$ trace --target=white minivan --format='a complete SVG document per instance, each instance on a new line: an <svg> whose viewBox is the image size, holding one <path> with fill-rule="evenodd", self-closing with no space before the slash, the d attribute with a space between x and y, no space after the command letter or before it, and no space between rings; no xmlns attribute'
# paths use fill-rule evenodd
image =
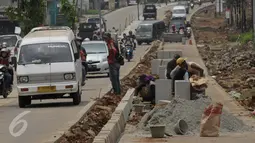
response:
<svg viewBox="0 0 255 143"><path fill-rule="evenodd" d="M173 10L172 15L173 18L178 17L186 18L187 14L186 15L186 10L185 6L174 6Z"/></svg>
<svg viewBox="0 0 255 143"><path fill-rule="evenodd" d="M81 101L81 95L82 91L81 87L82 79L82 66L79 49L76 40L75 36L72 30L64 27L44 27L42 28L38 28L33 30L25 36L22 40L18 54L17 61L17 69L16 73L17 79L17 86L19 103L19 107L23 108L24 107L31 104L31 100L42 99L70 98L73 98L73 105L78 105Z"/></svg>

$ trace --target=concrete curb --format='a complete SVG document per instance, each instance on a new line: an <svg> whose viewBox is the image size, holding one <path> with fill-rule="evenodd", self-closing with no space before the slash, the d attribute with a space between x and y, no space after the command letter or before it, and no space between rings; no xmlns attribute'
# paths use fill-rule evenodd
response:
<svg viewBox="0 0 255 143"><path fill-rule="evenodd" d="M135 89L133 88L131 89L129 89L126 93L112 115L111 119L106 124L95 138L93 142L94 143L113 143L117 142L118 139L120 135L121 135L125 128L126 121L128 120L129 116L131 110L133 105L132 106L133 97Z"/></svg>
<svg viewBox="0 0 255 143"><path fill-rule="evenodd" d="M116 143L125 129L126 122L127 122L133 106L133 97L135 89L134 88L130 88L126 93L112 115L111 119L107 122L99 133L94 139L93 143ZM164 43L165 42L161 42L158 48L159 49L163 47ZM145 52L144 56L145 55L149 52L152 47L152 46ZM136 66L138 65L137 63Z"/></svg>

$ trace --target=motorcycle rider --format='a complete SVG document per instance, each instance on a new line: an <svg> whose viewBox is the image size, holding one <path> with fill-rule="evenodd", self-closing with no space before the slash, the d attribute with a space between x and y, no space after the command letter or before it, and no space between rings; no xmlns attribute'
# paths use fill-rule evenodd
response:
<svg viewBox="0 0 255 143"><path fill-rule="evenodd" d="M135 51L136 47L136 41L135 43L136 38L134 34L133 34L131 30L130 29L128 37L131 38L132 42L134 47L133 47Z"/></svg>
<svg viewBox="0 0 255 143"><path fill-rule="evenodd" d="M121 40L122 43L125 43L127 39L127 37L126 33L123 33L123 38Z"/></svg>
<svg viewBox="0 0 255 143"><path fill-rule="evenodd" d="M1 64L6 66L8 71L4 73L4 78L6 79L5 81L6 85L10 90L11 88L12 83L13 85L13 71L11 67L9 66L9 62L10 54L8 49L4 48L2 48L0 52L0 64Z"/></svg>
<svg viewBox="0 0 255 143"><path fill-rule="evenodd" d="M189 21L186 22L186 27L191 27L191 25Z"/></svg>
<svg viewBox="0 0 255 143"><path fill-rule="evenodd" d="M176 27L173 23L172 28L172 32L175 33L176 31Z"/></svg>
<svg viewBox="0 0 255 143"><path fill-rule="evenodd" d="M99 40L98 32L95 31L93 34L92 39L93 40Z"/></svg>
<svg viewBox="0 0 255 143"><path fill-rule="evenodd" d="M182 31L183 32L184 32L184 28L183 24L180 24L179 33Z"/></svg>

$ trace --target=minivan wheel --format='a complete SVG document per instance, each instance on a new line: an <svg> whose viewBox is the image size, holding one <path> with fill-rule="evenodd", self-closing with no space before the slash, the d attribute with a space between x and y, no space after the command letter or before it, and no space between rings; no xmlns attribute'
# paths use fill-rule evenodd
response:
<svg viewBox="0 0 255 143"><path fill-rule="evenodd" d="M70 94L73 99L73 104L75 105L79 105L81 101L81 94L78 88L78 91L74 93L72 93Z"/></svg>
<svg viewBox="0 0 255 143"><path fill-rule="evenodd" d="M26 106L31 104L31 97L29 96L18 96L19 103L19 107L22 108L26 107Z"/></svg>

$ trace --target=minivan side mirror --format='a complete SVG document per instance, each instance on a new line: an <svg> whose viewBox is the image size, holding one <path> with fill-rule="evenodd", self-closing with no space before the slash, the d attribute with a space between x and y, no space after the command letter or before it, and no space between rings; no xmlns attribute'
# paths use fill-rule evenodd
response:
<svg viewBox="0 0 255 143"><path fill-rule="evenodd" d="M17 59L14 55L14 57L11 57L11 63L14 67L14 68L16 72L17 66Z"/></svg>

